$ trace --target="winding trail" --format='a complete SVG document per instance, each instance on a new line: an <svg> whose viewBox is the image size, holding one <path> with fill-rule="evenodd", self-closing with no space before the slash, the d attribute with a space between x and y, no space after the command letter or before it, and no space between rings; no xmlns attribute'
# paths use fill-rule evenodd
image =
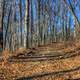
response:
<svg viewBox="0 0 80 80"><path fill-rule="evenodd" d="M9 58L8 59L9 62L30 62L31 61L32 62L41 61L54 60L58 60L70 58L78 56L80 56L80 50L76 51L75 53L75 51L70 53L65 53L61 52L63 53L58 52L57 51L55 56L55 53L51 54L43 55L35 55L31 56L25 55L13 56Z"/></svg>

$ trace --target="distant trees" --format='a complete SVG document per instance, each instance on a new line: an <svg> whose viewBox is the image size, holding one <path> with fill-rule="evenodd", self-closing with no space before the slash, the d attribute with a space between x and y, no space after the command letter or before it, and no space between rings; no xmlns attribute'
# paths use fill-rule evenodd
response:
<svg viewBox="0 0 80 80"><path fill-rule="evenodd" d="M69 4L69 6L66 1L67 0L64 0L64 2L68 7L68 8L71 12L74 18L74 37L77 38L80 34L79 35L80 31L80 28L78 28L80 25L80 23L77 16L75 12L74 4L72 3L75 3L75 0L74 1L68 0ZM78 5L78 4L77 3L77 5ZM77 24L76 25L76 23L77 23Z"/></svg>
<svg viewBox="0 0 80 80"><path fill-rule="evenodd" d="M1 14L1 19L0 17L1 23L0 27L3 27L3 33L4 49L6 49L6 48L12 51L13 51L21 47L28 48L30 48L34 47L48 44L52 44L53 42L68 41L72 39L71 37L78 36L80 35L76 35L80 32L77 33L78 28L77 26L79 23L78 17L76 16L74 6L74 2L70 1L72 0L69 1L69 6L66 1L67 0L24 0L26 1L20 0L12 0L14 1L8 0L3 0L1 4L0 5L2 4L1 11L0 16ZM74 30L71 30L73 25L74 29L73 27ZM74 24L71 23L74 22Z"/></svg>

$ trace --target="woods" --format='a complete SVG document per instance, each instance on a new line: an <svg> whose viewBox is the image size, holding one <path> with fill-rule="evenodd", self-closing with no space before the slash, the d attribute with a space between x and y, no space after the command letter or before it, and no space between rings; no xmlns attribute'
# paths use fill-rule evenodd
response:
<svg viewBox="0 0 80 80"><path fill-rule="evenodd" d="M0 80L79 80L80 78L80 0L0 0Z"/></svg>
<svg viewBox="0 0 80 80"><path fill-rule="evenodd" d="M13 51L21 47L26 48L32 48L38 46L49 44L56 42L61 42L74 40L78 38L79 39L80 30L79 25L80 27L80 22L78 17L76 13L75 14L75 9L74 5L80 5L80 3L78 3L78 0L75 4L75 0L73 1L69 0L68 2L65 0L59 0L61 1L55 0L37 0L31 0L33 1L28 0L22 1L24 0L17 0L12 1L8 0L4 0L0 2L1 7L0 10L0 16L1 14L0 20L1 24L1 28L3 31L3 50L8 49L12 51Z"/></svg>

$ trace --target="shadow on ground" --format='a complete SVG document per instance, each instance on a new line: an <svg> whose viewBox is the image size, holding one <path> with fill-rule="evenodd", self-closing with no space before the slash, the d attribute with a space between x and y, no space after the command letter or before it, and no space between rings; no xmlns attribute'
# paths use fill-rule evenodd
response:
<svg viewBox="0 0 80 80"><path fill-rule="evenodd" d="M40 78L45 76L49 76L50 74L50 76L54 75L58 76L56 75L60 76L58 75L63 75L70 72L79 71L80 70L80 66L78 67L73 69L61 71L54 72L48 73L44 73L31 76L27 77L23 77L15 80L31 80L35 78ZM70 80L80 80L80 78L78 79L67 79Z"/></svg>

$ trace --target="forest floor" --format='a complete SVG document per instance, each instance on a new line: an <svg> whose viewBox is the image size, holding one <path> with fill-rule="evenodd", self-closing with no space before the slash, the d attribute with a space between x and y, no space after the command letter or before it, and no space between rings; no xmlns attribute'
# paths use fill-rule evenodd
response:
<svg viewBox="0 0 80 80"><path fill-rule="evenodd" d="M80 54L79 56L80 52L80 41L75 41L77 42L73 42L59 43L53 43L52 45L48 45L39 47L37 47L34 49L29 49L25 51L24 49L20 49L16 51L13 54L6 50L7 51L3 51L2 56L0 58L0 80L73 80L77 79L75 80L80 80ZM12 56L17 56L18 54L22 54L20 53L27 54L31 52L34 52L35 53L44 55L51 54L55 55L56 53L58 56L59 52L62 56L64 53L68 54L68 53L72 55L75 53L76 53L76 56L70 56L69 58L65 57L67 58L63 58L64 56L62 58L56 59L55 58L52 60L36 61L28 61L18 62L20 61L16 62L10 62L9 63L8 58ZM30 55L32 55L31 53Z"/></svg>

